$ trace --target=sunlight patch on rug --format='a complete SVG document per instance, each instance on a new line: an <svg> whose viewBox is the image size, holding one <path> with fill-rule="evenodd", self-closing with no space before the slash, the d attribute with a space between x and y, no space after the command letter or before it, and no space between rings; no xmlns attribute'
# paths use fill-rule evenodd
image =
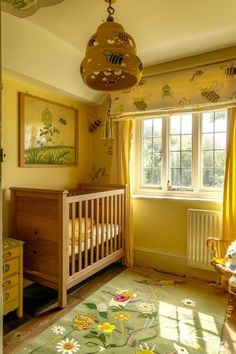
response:
<svg viewBox="0 0 236 354"><path fill-rule="evenodd" d="M19 354L41 353L84 354L100 353L119 354L218 354L226 312L228 299L227 295L203 283L155 272L154 270L138 268L129 268L102 287L33 340L29 345L19 352Z"/></svg>

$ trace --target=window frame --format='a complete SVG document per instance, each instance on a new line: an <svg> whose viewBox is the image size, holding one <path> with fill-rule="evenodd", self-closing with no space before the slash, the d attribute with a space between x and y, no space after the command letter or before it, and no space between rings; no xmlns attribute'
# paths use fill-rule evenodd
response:
<svg viewBox="0 0 236 354"><path fill-rule="evenodd" d="M174 114L148 115L143 118L135 120L135 136L133 154L132 172L134 172L132 180L133 182L133 197L138 196L158 198L197 199L203 199L222 202L223 198L223 188L210 188L201 186L201 179L202 169L201 160L202 138L202 121L201 117L202 113L215 111L226 111L226 120L228 113L226 108L222 108L218 109L211 109L200 112L192 112L192 146L198 146L192 149L192 189L167 189L168 174L170 177L169 150L169 128L170 121L169 117ZM154 119L157 118L162 118L162 155L161 178L161 186L151 185L142 185L141 183L142 173L141 166L143 143L142 121L148 119ZM179 115L184 115L186 112L180 112Z"/></svg>

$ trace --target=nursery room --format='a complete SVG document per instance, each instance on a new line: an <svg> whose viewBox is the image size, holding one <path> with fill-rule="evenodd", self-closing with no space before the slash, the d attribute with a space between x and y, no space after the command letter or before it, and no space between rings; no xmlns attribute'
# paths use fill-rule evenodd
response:
<svg viewBox="0 0 236 354"><path fill-rule="evenodd" d="M197 1L127 0L1 0L1 73L2 79L1 102L1 185L2 209L1 218L2 306L0 352L7 354L51 353L166 354L236 354L236 59L236 1L225 0L224 5L213 0Z"/></svg>

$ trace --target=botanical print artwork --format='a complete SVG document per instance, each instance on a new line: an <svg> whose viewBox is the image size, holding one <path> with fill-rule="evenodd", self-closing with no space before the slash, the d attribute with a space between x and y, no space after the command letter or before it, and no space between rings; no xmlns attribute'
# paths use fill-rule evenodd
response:
<svg viewBox="0 0 236 354"><path fill-rule="evenodd" d="M32 96L21 93L20 96L21 112L20 116L21 138L21 161L22 165L76 165L77 145L77 111L73 108L58 104Z"/></svg>
<svg viewBox="0 0 236 354"><path fill-rule="evenodd" d="M106 353L113 354L215 354L219 352L221 335L223 327L227 304L227 295L220 291L205 284L193 282L180 277L168 276L149 269L135 268L129 268L102 287L36 338L25 348L18 353L20 354L41 353L84 354Z"/></svg>

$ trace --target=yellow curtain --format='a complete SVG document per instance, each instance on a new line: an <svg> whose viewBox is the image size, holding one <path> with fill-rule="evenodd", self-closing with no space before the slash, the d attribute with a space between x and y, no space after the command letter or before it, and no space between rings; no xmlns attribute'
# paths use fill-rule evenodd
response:
<svg viewBox="0 0 236 354"><path fill-rule="evenodd" d="M236 108L231 108L228 112L228 123L227 132L228 130L227 139L226 166L224 188L224 193L223 216L223 239L236 240Z"/></svg>
<svg viewBox="0 0 236 354"><path fill-rule="evenodd" d="M132 267L133 263L133 211L131 195L131 185L130 170L131 148L133 133L133 120L127 120L125 121L118 121L114 123L114 134L113 151L111 169L111 183L127 184L126 213L125 236L125 264Z"/></svg>

